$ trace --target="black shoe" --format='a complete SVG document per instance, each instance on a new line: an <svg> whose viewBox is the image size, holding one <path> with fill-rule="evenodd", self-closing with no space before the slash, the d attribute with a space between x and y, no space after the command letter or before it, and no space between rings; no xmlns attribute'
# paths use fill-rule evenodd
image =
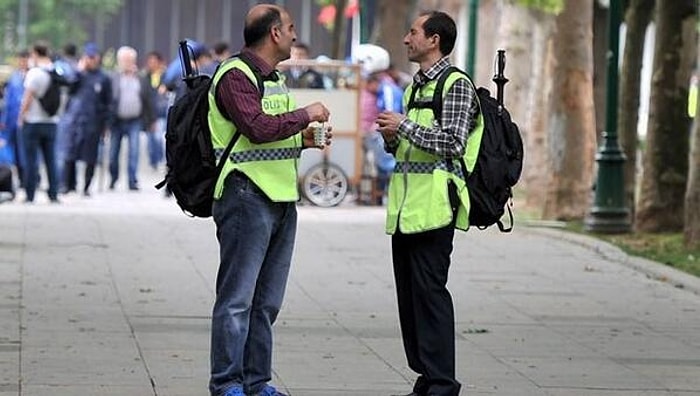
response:
<svg viewBox="0 0 700 396"><path fill-rule="evenodd" d="M129 188L130 191L138 191L141 189L137 186L139 185L130 185Z"/></svg>
<svg viewBox="0 0 700 396"><path fill-rule="evenodd" d="M61 203L57 197L51 197L53 198L49 198L51 204L59 204Z"/></svg>
<svg viewBox="0 0 700 396"><path fill-rule="evenodd" d="M394 396L421 396L421 395L415 392L411 392L411 393L403 395L391 395Z"/></svg>
<svg viewBox="0 0 700 396"><path fill-rule="evenodd" d="M116 182L116 180L112 180L109 185L109 190L114 190Z"/></svg>
<svg viewBox="0 0 700 396"><path fill-rule="evenodd" d="M83 192L83 196L86 197L86 198L91 196L91 194L88 190L84 190Z"/></svg>

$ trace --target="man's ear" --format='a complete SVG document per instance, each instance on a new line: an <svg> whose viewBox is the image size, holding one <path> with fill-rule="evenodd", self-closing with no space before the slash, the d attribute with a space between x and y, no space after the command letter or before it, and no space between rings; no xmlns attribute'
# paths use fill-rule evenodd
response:
<svg viewBox="0 0 700 396"><path fill-rule="evenodd" d="M440 42L440 37L438 34L434 34L430 39L432 45L436 47L437 48L439 48Z"/></svg>
<svg viewBox="0 0 700 396"><path fill-rule="evenodd" d="M270 36L273 42L276 43L278 42L280 37L281 33L279 26L273 26L270 30Z"/></svg>

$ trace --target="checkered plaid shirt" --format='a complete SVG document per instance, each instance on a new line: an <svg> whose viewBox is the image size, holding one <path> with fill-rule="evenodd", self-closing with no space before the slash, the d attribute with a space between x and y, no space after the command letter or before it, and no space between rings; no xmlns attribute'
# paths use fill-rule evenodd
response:
<svg viewBox="0 0 700 396"><path fill-rule="evenodd" d="M442 125L435 123L430 127L420 126L415 122L406 118L399 124L398 135L408 140L414 145L428 152L444 158L458 158L464 155L469 134L475 127L478 110L478 104L475 98L475 91L470 83L465 79L458 79L446 94L443 105L442 118ZM414 76L413 89L418 89L433 80L437 79L440 75L449 65L448 57L443 57L426 71L418 71ZM394 148L398 145L398 138L392 142L388 142L387 146Z"/></svg>

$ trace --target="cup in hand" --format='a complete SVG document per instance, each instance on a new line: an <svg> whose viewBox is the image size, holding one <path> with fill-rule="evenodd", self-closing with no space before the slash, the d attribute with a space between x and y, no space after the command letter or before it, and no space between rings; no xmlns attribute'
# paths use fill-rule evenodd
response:
<svg viewBox="0 0 700 396"><path fill-rule="evenodd" d="M324 125L316 125L318 126L314 126L314 145L318 147L322 148L324 147L326 143L327 131L327 127Z"/></svg>

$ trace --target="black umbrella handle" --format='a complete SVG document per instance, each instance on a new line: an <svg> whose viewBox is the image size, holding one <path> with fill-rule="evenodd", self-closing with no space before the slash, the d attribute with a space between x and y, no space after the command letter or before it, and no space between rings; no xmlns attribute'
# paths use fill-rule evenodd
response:
<svg viewBox="0 0 700 396"><path fill-rule="evenodd" d="M179 41L179 58L181 63L182 77L185 82L187 86L191 88L192 81L197 74L192 66L193 50L188 44L186 40Z"/></svg>
<svg viewBox="0 0 700 396"><path fill-rule="evenodd" d="M505 50L501 49L497 51L496 66L496 72L492 80L497 86L497 100L500 108L504 107L504 102L505 84L510 80L504 76L504 72L506 63Z"/></svg>

